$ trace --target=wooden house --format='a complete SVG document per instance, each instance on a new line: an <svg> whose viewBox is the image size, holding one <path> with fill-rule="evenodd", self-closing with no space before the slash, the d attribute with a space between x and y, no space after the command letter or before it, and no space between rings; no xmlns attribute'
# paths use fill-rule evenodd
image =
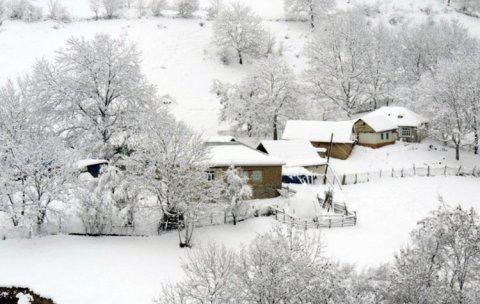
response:
<svg viewBox="0 0 480 304"><path fill-rule="evenodd" d="M300 139L310 141L313 146L318 149L319 156L330 154L332 157L344 160L349 157L353 149L354 143L353 136L353 122L349 121L315 121L291 120L286 122L286 125L282 137L285 140L296 140ZM332 146L330 150L330 141L333 133Z"/></svg>
<svg viewBox="0 0 480 304"><path fill-rule="evenodd" d="M382 116L369 115L359 119L354 123L354 132L357 137L357 143L360 145L369 147L373 148L377 148L381 147L395 143L397 135L397 126L388 119Z"/></svg>
<svg viewBox="0 0 480 304"><path fill-rule="evenodd" d="M426 118L404 107L394 106L389 106L387 107L382 107L360 118L364 119L370 116L381 116L391 121L397 128L397 140L408 142L420 142L428 136L428 128L429 120Z"/></svg>
<svg viewBox="0 0 480 304"><path fill-rule="evenodd" d="M239 142L208 142L209 152L209 159L208 161L209 169L207 173L209 179L216 179L223 178L223 173L231 166L241 169L248 179L253 191L253 198L258 199L278 197L279 193L278 191L282 186L282 167L285 163L284 161L249 147Z"/></svg>

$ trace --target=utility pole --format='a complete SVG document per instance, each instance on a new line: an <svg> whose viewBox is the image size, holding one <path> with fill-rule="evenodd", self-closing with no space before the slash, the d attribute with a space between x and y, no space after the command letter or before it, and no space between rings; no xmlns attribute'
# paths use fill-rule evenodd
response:
<svg viewBox="0 0 480 304"><path fill-rule="evenodd" d="M325 171L324 180L324 184L326 184L327 180L327 176L329 165L330 158L333 145L333 139L334 135L332 132L331 136L329 148L327 152L327 162Z"/></svg>

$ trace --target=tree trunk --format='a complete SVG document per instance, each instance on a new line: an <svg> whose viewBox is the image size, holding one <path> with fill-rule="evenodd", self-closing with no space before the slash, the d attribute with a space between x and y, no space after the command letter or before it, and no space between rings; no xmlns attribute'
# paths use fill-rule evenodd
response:
<svg viewBox="0 0 480 304"><path fill-rule="evenodd" d="M455 144L456 158L457 162L460 158L460 144Z"/></svg>
<svg viewBox="0 0 480 304"><path fill-rule="evenodd" d="M310 6L310 25L312 30L314 30L315 26L315 15L313 10L313 6L314 5Z"/></svg>
<svg viewBox="0 0 480 304"><path fill-rule="evenodd" d="M274 115L273 120L273 140L277 140L278 138L278 130L277 119L277 115Z"/></svg>
<svg viewBox="0 0 480 304"><path fill-rule="evenodd" d="M233 211L232 213L233 225L237 225L237 218L235 213Z"/></svg>
<svg viewBox="0 0 480 304"><path fill-rule="evenodd" d="M238 51L239 63L241 65L243 65L243 57L241 51Z"/></svg>
<svg viewBox="0 0 480 304"><path fill-rule="evenodd" d="M448 0L447 2L447 6L450 6L451 0Z"/></svg>

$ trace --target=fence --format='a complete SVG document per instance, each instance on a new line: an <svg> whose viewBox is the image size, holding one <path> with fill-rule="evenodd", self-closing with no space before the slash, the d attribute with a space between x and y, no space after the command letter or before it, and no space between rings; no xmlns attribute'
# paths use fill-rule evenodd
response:
<svg viewBox="0 0 480 304"><path fill-rule="evenodd" d="M338 211L343 212L343 213L327 215L322 215L312 218L302 218L286 213L284 209L272 208L276 220L289 225L296 228L311 229L327 228L344 227L349 227L357 225L357 215L355 211L350 213L342 205L335 204Z"/></svg>
<svg viewBox="0 0 480 304"><path fill-rule="evenodd" d="M322 178L321 180L324 184L328 183L332 185L348 185L373 181L385 178L400 178L418 176L424 177L437 176L467 176L480 177L480 170L475 167L472 169L465 168L461 166L457 167L445 166L441 166L433 167L435 166L418 167L414 165L412 167L399 169L381 170L358 173L344 174L339 176L332 170L326 174L326 178Z"/></svg>

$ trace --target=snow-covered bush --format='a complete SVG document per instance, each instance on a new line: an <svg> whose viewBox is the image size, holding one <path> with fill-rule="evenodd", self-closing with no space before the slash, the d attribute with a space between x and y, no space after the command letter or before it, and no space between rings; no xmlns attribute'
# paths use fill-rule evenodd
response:
<svg viewBox="0 0 480 304"><path fill-rule="evenodd" d="M159 17L157 16L161 16L162 10L165 9L165 8L167 4L166 0L151 0L149 7L153 15L154 16Z"/></svg>
<svg viewBox="0 0 480 304"><path fill-rule="evenodd" d="M0 0L0 26L2 25L5 19L7 19L8 16L7 7L5 3L5 0Z"/></svg>
<svg viewBox="0 0 480 304"><path fill-rule="evenodd" d="M237 52L239 63L243 65L243 60L245 55L256 57L262 54L266 33L262 25L261 19L256 15L255 15L250 7L240 3L234 3L234 4L222 10L216 19L214 25L214 41L217 46L221 48L231 48Z"/></svg>
<svg viewBox="0 0 480 304"><path fill-rule="evenodd" d="M65 5L62 4L60 0L49 0L48 5L48 15L47 17L53 20L64 21L62 22L67 22L71 20L71 17Z"/></svg>
<svg viewBox="0 0 480 304"><path fill-rule="evenodd" d="M294 20L305 21L309 21L312 29L314 28L319 18L324 15L336 5L336 0L284 0L284 6L285 14L288 19Z"/></svg>
<svg viewBox="0 0 480 304"><path fill-rule="evenodd" d="M222 0L210 0L210 1L209 5L207 9L208 17L211 19L215 19L221 10L223 4Z"/></svg>
<svg viewBox="0 0 480 304"><path fill-rule="evenodd" d="M12 0L10 3L10 19L18 19L29 22L39 21L42 17L42 9L39 7L32 4L30 0Z"/></svg>
<svg viewBox="0 0 480 304"><path fill-rule="evenodd" d="M102 0L102 4L106 14L106 18L110 19L114 18L118 16L124 4L124 0Z"/></svg>
<svg viewBox="0 0 480 304"><path fill-rule="evenodd" d="M193 13L199 9L199 4L198 0L175 0L175 7L181 17L188 18L193 16Z"/></svg>
<svg viewBox="0 0 480 304"><path fill-rule="evenodd" d="M237 225L237 219L240 213L246 209L245 201L251 198L253 194L251 186L248 183L248 177L244 175L242 170L238 168L232 166L227 170L226 170L221 192L222 199L225 201L226 207L225 211L231 215L233 219L233 225Z"/></svg>

